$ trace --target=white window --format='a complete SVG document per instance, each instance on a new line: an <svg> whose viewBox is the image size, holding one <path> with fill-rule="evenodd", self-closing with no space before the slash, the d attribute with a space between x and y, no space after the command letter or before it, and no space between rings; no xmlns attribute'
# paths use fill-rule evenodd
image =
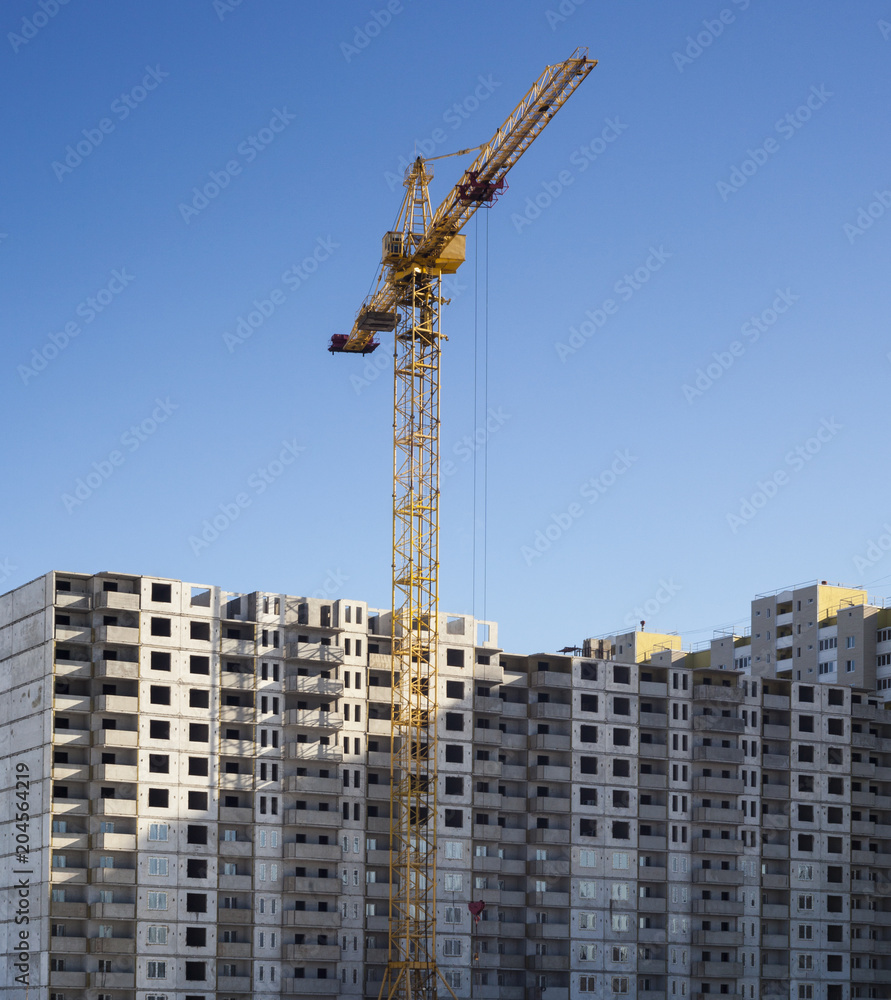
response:
<svg viewBox="0 0 891 1000"><path fill-rule="evenodd" d="M579 894L580 898L595 898L596 894L596 882L590 881L581 881L579 884Z"/></svg>
<svg viewBox="0 0 891 1000"><path fill-rule="evenodd" d="M598 993L598 978L594 976L581 976L579 982L579 989L581 993Z"/></svg>
<svg viewBox="0 0 891 1000"><path fill-rule="evenodd" d="M149 833L148 837L149 841L168 841L168 824L162 823L152 823L149 827Z"/></svg>
<svg viewBox="0 0 891 1000"><path fill-rule="evenodd" d="M487 845L476 845L474 852L475 856L480 857L488 857L488 849Z"/></svg>
<svg viewBox="0 0 891 1000"><path fill-rule="evenodd" d="M267 867L265 863L260 863L258 866L258 879L261 881L265 881L267 877Z"/></svg>
<svg viewBox="0 0 891 1000"><path fill-rule="evenodd" d="M808 881L813 880L813 866L809 864L798 864L798 879Z"/></svg>
<svg viewBox="0 0 891 1000"><path fill-rule="evenodd" d="M455 988L460 988L461 986L462 976L460 972L454 971L445 971L445 978L448 985Z"/></svg>
<svg viewBox="0 0 891 1000"><path fill-rule="evenodd" d="M630 917L626 914L612 914L611 919L611 924L613 932L623 932L629 930L630 922Z"/></svg>
<svg viewBox="0 0 891 1000"><path fill-rule="evenodd" d="M856 640L854 636L848 636L846 639L846 648L855 648L856 644Z"/></svg>
<svg viewBox="0 0 891 1000"><path fill-rule="evenodd" d="M168 906L168 896L167 892L156 892L147 893L147 903L148 909L161 910L167 910Z"/></svg>
<svg viewBox="0 0 891 1000"><path fill-rule="evenodd" d="M270 881L277 881L279 876L279 865L274 863L270 865Z"/></svg>
<svg viewBox="0 0 891 1000"><path fill-rule="evenodd" d="M113 938L113 929L112 925L99 925L98 932L99 938Z"/></svg>
<svg viewBox="0 0 891 1000"><path fill-rule="evenodd" d="M673 885L671 888L671 901L674 903L686 903L688 900L688 890L686 886L681 886Z"/></svg>
<svg viewBox="0 0 891 1000"><path fill-rule="evenodd" d="M488 878L485 876L474 876L474 888L479 890L488 888Z"/></svg>
<svg viewBox="0 0 891 1000"><path fill-rule="evenodd" d="M592 944L583 944L579 946L579 960L583 962L591 962L596 961L596 945Z"/></svg>
<svg viewBox="0 0 891 1000"><path fill-rule="evenodd" d="M548 891L548 884L546 880L535 880L535 892L539 893Z"/></svg>
<svg viewBox="0 0 891 1000"><path fill-rule="evenodd" d="M155 856L148 859L148 873L150 876L165 877L169 876L169 859L165 857L159 857Z"/></svg>
<svg viewBox="0 0 891 1000"><path fill-rule="evenodd" d="M455 907L447 907L445 910L445 915L444 919L445 923L456 924L461 923L461 912L459 908Z"/></svg>
<svg viewBox="0 0 891 1000"><path fill-rule="evenodd" d="M279 845L279 835L278 831L272 831L270 834L270 846L273 848L277 848Z"/></svg>
<svg viewBox="0 0 891 1000"><path fill-rule="evenodd" d="M611 889L611 899L615 901L627 901L629 898L629 883L613 883Z"/></svg>
<svg viewBox="0 0 891 1000"><path fill-rule="evenodd" d="M581 867L596 867L597 852L592 850L581 850L579 856L579 863Z"/></svg>
<svg viewBox="0 0 891 1000"><path fill-rule="evenodd" d="M536 850L536 861L547 861L547 849L540 848Z"/></svg>
<svg viewBox="0 0 891 1000"><path fill-rule="evenodd" d="M671 858L671 870L675 873L686 873L688 869L688 859L684 856L673 855Z"/></svg>
<svg viewBox="0 0 891 1000"><path fill-rule="evenodd" d="M67 868L67 859L65 855L58 854L54 854L52 860L52 867L57 868Z"/></svg>
<svg viewBox="0 0 891 1000"><path fill-rule="evenodd" d="M371 884L376 883L376 871L370 869L366 871L366 884Z"/></svg>
<svg viewBox="0 0 891 1000"><path fill-rule="evenodd" d="M444 878L444 891L459 892L463 890L463 875L456 873L445 873Z"/></svg>
<svg viewBox="0 0 891 1000"><path fill-rule="evenodd" d="M798 897L798 910L809 910L813 909L813 896L801 894Z"/></svg>
<svg viewBox="0 0 891 1000"><path fill-rule="evenodd" d="M443 943L443 954L447 956L460 956L462 953L462 943L460 939L454 939L446 938Z"/></svg>
<svg viewBox="0 0 891 1000"><path fill-rule="evenodd" d="M619 947L615 945L612 949L612 961L616 963L624 963L628 961L628 948L624 946Z"/></svg>
<svg viewBox="0 0 891 1000"><path fill-rule="evenodd" d="M613 853L612 865L614 869L623 870L627 870L629 867L629 857L626 852Z"/></svg>
<svg viewBox="0 0 891 1000"><path fill-rule="evenodd" d="M459 841L445 841L445 858L452 860L461 860L463 857L463 844Z"/></svg>
<svg viewBox="0 0 891 1000"><path fill-rule="evenodd" d="M237 875L237 864L232 862L224 862L222 865L221 874L228 876L233 876Z"/></svg>
<svg viewBox="0 0 891 1000"><path fill-rule="evenodd" d="M846 672L854 672L855 668L855 660L846 660L845 662L846 668Z"/></svg>
<svg viewBox="0 0 891 1000"><path fill-rule="evenodd" d="M798 996L799 1000L812 1000L813 996L813 984L800 984L798 987Z"/></svg>
<svg viewBox="0 0 891 1000"><path fill-rule="evenodd" d="M146 939L148 944L166 945L168 942L168 925L149 925L147 929L147 935Z"/></svg>
<svg viewBox="0 0 891 1000"><path fill-rule="evenodd" d="M146 975L148 979L166 979L166 962L162 961L148 961Z"/></svg>
<svg viewBox="0 0 891 1000"><path fill-rule="evenodd" d="M579 913L579 929L585 929L592 930L596 929L596 914L592 912L586 912L584 911Z"/></svg>
<svg viewBox="0 0 891 1000"><path fill-rule="evenodd" d="M798 969L805 971L809 971L813 969L813 956L810 954L798 954Z"/></svg>
<svg viewBox="0 0 891 1000"><path fill-rule="evenodd" d="M233 842L237 840L237 831L234 829L224 829L223 834L223 840L229 842Z"/></svg>
<svg viewBox="0 0 891 1000"><path fill-rule="evenodd" d="M258 842L260 847L267 847L267 831L264 829L260 829L258 837Z"/></svg>
<svg viewBox="0 0 891 1000"><path fill-rule="evenodd" d="M376 904L372 902L373 903L365 903L365 914L372 917L376 915Z"/></svg>
<svg viewBox="0 0 891 1000"><path fill-rule="evenodd" d="M611 987L613 995L621 995L628 994L629 990L629 981L628 977L619 977L613 976L611 982Z"/></svg>

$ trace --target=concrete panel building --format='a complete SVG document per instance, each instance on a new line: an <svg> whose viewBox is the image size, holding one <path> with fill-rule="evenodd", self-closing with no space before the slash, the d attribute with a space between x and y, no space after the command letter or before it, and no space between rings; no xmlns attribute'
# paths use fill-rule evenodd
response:
<svg viewBox="0 0 891 1000"><path fill-rule="evenodd" d="M718 995L829 1000L891 996L891 752L891 714L883 708L891 677L891 614L859 590L816 583L755 598L747 635L721 634L696 651L684 651L679 636L637 632L588 639L574 653L511 654L500 649L495 623L443 615L440 626L437 891L438 963L458 997L560 1000L588 996L650 1000ZM0 597L0 740L2 849L7 897L0 928L8 960L0 995L53 1000L242 1000L259 997L377 997L386 960L389 859L390 697L389 614L354 600L330 601L259 592L243 594L139 575L56 572ZM470 900L487 904L476 923L467 908Z"/></svg>

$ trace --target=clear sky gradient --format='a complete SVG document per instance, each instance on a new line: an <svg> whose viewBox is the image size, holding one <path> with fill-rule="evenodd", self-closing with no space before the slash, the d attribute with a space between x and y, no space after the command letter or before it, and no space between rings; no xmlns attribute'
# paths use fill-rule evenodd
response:
<svg viewBox="0 0 891 1000"><path fill-rule="evenodd" d="M0 12L0 78L5 154L0 161L0 359L4 487L0 496L0 590L54 569L158 574L227 588L351 597L389 606L392 385L390 343L368 359L327 354L328 337L346 332L377 271L381 239L399 210L402 168L416 149L435 156L480 143L492 134L544 68L585 45L600 63L510 174L507 194L468 225L468 260L450 286L443 368L441 608L498 619L502 646L515 651L549 650L647 619L647 629L682 632L690 644L745 618L753 594L820 577L891 595L891 507L887 453L891 206L891 5L885 1L768 4L761 0L470 2L369 2L7 0ZM441 201L470 160L438 160L432 196Z"/></svg>

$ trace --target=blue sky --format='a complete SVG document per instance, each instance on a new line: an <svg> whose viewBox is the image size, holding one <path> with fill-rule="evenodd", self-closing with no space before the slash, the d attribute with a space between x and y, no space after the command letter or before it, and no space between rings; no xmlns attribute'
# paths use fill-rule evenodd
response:
<svg viewBox="0 0 891 1000"><path fill-rule="evenodd" d="M681 631L691 643L746 617L753 594L818 577L891 594L889 467L883 456L891 371L889 99L891 3L769 5L755 0L599 2L306 3L254 0L122 2L9 0L0 14L0 76L7 155L0 164L0 362L5 486L0 497L0 588L7 590L50 569L150 573L246 591L318 592L390 604L391 383L389 343L368 360L327 354L330 334L347 332L376 272L381 238L399 211L401 168L417 147L437 156L487 140L542 71L584 45L600 63L510 174L507 194L468 225L468 260L456 277L444 319L442 532L441 607L498 619L503 646L515 651L545 651L647 619L647 629ZM470 157L438 160L431 197L444 199ZM222 530L206 544L201 532L215 517Z"/></svg>

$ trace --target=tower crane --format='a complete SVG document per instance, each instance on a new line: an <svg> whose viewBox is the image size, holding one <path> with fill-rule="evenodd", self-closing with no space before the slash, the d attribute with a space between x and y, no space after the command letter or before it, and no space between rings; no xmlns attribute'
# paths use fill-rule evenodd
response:
<svg viewBox="0 0 891 1000"><path fill-rule="evenodd" d="M436 966L437 695L440 372L441 328L442 276L455 273L465 258L465 237L460 231L481 205L491 205L506 188L506 175L597 63L578 47L566 61L547 67L488 142L434 213L427 190L434 170L419 156L406 171L404 199L394 229L384 234L380 272L376 288L363 302L349 334L333 335L328 348L330 352L368 354L379 346L378 333L394 331L394 451L391 685L390 879L388 962L379 997L391 1000L435 1000L440 979L452 993Z"/></svg>

